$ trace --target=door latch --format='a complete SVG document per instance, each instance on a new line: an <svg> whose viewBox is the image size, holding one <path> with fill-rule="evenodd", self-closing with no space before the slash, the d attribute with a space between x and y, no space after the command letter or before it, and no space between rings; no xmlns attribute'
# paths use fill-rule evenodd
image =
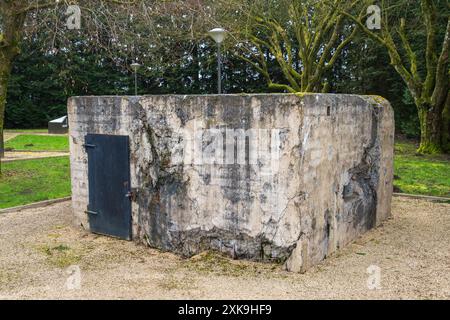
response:
<svg viewBox="0 0 450 320"><path fill-rule="evenodd" d="M136 190L132 190L128 191L125 195L125 197L129 198L131 202L132 201L135 201L137 197L137 193Z"/></svg>

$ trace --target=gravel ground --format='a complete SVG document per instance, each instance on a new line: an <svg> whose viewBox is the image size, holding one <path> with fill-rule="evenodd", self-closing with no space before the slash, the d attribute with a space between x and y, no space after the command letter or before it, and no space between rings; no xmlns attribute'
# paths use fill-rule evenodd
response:
<svg viewBox="0 0 450 320"><path fill-rule="evenodd" d="M139 299L298 299L302 298L349 299L450 299L450 205L395 197L393 204L394 217L379 228L369 232L319 265L302 274L285 272L277 265L231 260L212 253L204 253L190 259L182 259L169 253L164 253L133 243L87 233L71 225L70 203L66 202L43 208L10 213L0 215L0 299ZM376 265L381 268L381 288L377 290L368 290L366 269L371 265ZM78 265L81 271L81 286L70 291L67 286L70 265Z"/></svg>

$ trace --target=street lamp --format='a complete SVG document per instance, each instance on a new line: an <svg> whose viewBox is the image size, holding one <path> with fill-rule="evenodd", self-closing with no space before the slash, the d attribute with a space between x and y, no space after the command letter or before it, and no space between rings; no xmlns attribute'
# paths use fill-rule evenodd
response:
<svg viewBox="0 0 450 320"><path fill-rule="evenodd" d="M137 71L141 65L135 62L130 65L133 70L134 70L135 82L135 94L137 97Z"/></svg>
<svg viewBox="0 0 450 320"><path fill-rule="evenodd" d="M226 30L222 28L215 28L209 31L209 35L214 39L218 46L218 94L221 94L221 53L220 44L222 43L226 36Z"/></svg>

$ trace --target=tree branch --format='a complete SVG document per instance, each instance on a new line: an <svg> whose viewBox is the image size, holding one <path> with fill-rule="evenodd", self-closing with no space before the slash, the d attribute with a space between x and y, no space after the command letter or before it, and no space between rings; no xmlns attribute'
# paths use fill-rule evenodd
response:
<svg viewBox="0 0 450 320"><path fill-rule="evenodd" d="M398 32L404 48L409 59L410 67L410 71L416 83L421 83L422 81L417 68L417 57L414 51L413 51L408 39L407 38L405 30L405 20L406 19L402 18L400 24L400 26Z"/></svg>
<svg viewBox="0 0 450 320"><path fill-rule="evenodd" d="M433 90L435 84L436 70L436 62L437 58L435 53L436 47L436 28L435 24L436 18L436 9L431 0L421 0L421 5L425 21L427 33L426 59L427 73L425 81L423 87L422 98L427 100L431 98Z"/></svg>
<svg viewBox="0 0 450 320"><path fill-rule="evenodd" d="M446 31L441 52L438 61L437 65L436 72L435 88L432 96L432 100L434 104L438 105L444 102L446 98L449 93L449 79L450 75L449 68L449 57L450 35L450 16L448 19Z"/></svg>

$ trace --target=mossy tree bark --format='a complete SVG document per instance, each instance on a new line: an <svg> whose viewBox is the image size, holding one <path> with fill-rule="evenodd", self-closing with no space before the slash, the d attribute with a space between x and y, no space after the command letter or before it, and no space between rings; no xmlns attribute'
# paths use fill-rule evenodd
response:
<svg viewBox="0 0 450 320"><path fill-rule="evenodd" d="M419 119L421 127L421 137L420 146L417 152L424 153L440 153L446 150L448 146L446 142L447 138L445 132L445 121L443 110L443 106L438 106L422 105L418 107Z"/></svg>
<svg viewBox="0 0 450 320"><path fill-rule="evenodd" d="M4 54L0 51L0 158L4 158L4 139L3 132L4 120L5 106L6 106L7 88L8 82L11 71L11 62L4 58L3 59ZM0 169L1 171L1 164Z"/></svg>
<svg viewBox="0 0 450 320"><path fill-rule="evenodd" d="M0 4L0 13L1 17L0 22L1 23L0 34L0 157L3 157L4 153L4 142L3 131L7 92L8 83L11 73L12 64L15 57L19 54L20 50L19 46L23 31L26 14L25 12L17 12L17 3L14 1L2 1ZM0 166L0 175L1 173L1 164Z"/></svg>

